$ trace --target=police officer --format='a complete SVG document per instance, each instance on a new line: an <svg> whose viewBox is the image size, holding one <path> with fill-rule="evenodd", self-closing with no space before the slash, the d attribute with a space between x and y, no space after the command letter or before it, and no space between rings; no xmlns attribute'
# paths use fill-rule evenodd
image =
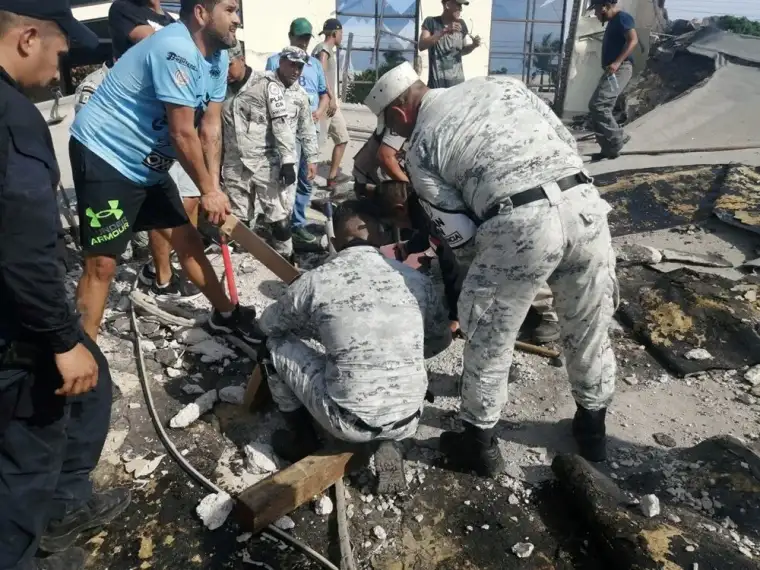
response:
<svg viewBox="0 0 760 570"><path fill-rule="evenodd" d="M607 220L608 206L583 170L583 164L573 137L547 105L520 82L511 78L477 78L447 89L429 91L407 62L386 73L371 90L366 102L378 115L378 127L388 126L409 140L407 167L416 192L455 252L464 251L462 258L471 259L458 304L461 328L467 339L464 353L461 415L465 431L443 433L440 445L451 461L484 475L495 476L504 466L493 432L507 399L507 384L513 349L521 325L541 284L547 280L555 293L569 377L577 409L572 428L582 456L591 461L603 461L606 456L605 415L614 393L616 365L608 331L618 298L615 262Z"/></svg>
<svg viewBox="0 0 760 570"><path fill-rule="evenodd" d="M83 332L76 314L67 302L59 245L61 229L55 192L60 178L49 129L36 107L21 93L25 89L44 87L57 78L59 57L68 51L68 39L94 49L98 38L72 16L68 0L0 0L0 569L72 570L84 567L86 552L71 546L81 531L105 524L126 509L131 495L123 488L95 494L88 476L98 461L110 423L111 383L107 362L95 344ZM44 559L33 558L38 547L54 554Z"/></svg>
<svg viewBox="0 0 760 570"><path fill-rule="evenodd" d="M226 104L223 118L225 150L222 172L225 190L229 197L233 213L243 219L254 220L254 206L256 198L261 203L265 220L271 229L273 248L286 258L293 258L293 244L290 217L294 207L296 188L297 153L296 140L302 141L304 159L309 165L309 176L313 178L319 153L316 128L311 117L308 96L298 81L304 67L309 61L308 54L299 48L288 45L280 54L280 62L276 70L250 76L245 86Z"/></svg>
<svg viewBox="0 0 760 570"><path fill-rule="evenodd" d="M258 324L268 338L267 345L276 374L270 375L268 381L274 401L289 423L290 430L274 432L273 443L276 452L287 459L296 460L316 449L315 435L308 428L312 418L336 439L358 443L376 440L398 440L414 435L428 384L424 360L447 348L451 340L444 307L431 280L426 276L399 262L385 258L374 245L378 243L378 225L360 201L346 201L335 210L334 219L336 256L292 283L282 297L262 313ZM298 337L306 330L315 330L313 337L324 346L324 354Z"/></svg>

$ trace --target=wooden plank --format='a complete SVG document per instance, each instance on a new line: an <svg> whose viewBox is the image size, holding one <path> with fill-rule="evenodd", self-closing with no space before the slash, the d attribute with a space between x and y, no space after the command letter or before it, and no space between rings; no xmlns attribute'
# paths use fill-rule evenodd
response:
<svg viewBox="0 0 760 570"><path fill-rule="evenodd" d="M309 456L253 485L241 493L238 497L235 510L237 520L244 529L251 532L259 532L280 518L290 513L332 485L346 474L356 454L351 451L337 452L332 454L326 450L317 454Z"/></svg>
<svg viewBox="0 0 760 570"><path fill-rule="evenodd" d="M261 408L266 403L270 400L271 393L269 390L268 385L263 376L260 364L257 364L248 381L243 403L245 411Z"/></svg>
<svg viewBox="0 0 760 570"><path fill-rule="evenodd" d="M520 341L515 342L515 349L528 353L530 353L549 358L557 358L560 356L560 352L553 349L548 348Z"/></svg>
<svg viewBox="0 0 760 570"><path fill-rule="evenodd" d="M288 284L292 282L299 274L298 270L272 248L267 243L233 215L229 215L220 229L226 235L240 245L263 264L278 277Z"/></svg>

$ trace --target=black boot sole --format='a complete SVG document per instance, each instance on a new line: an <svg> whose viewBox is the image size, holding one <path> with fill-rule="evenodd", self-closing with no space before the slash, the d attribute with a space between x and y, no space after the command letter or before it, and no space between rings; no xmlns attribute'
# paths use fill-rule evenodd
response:
<svg viewBox="0 0 760 570"><path fill-rule="evenodd" d="M405 475L403 457L400 450L395 442L387 441L383 441L380 445L374 455L375 463L375 467L378 479L376 494L394 494L402 492L407 489L407 485Z"/></svg>
<svg viewBox="0 0 760 570"><path fill-rule="evenodd" d="M131 492L124 501L115 505L112 509L102 514L82 523L64 534L54 535L44 535L41 540L39 545L39 549L45 552L52 553L57 553L65 551L72 546L80 534L86 531L94 529L108 524L124 512L131 502Z"/></svg>

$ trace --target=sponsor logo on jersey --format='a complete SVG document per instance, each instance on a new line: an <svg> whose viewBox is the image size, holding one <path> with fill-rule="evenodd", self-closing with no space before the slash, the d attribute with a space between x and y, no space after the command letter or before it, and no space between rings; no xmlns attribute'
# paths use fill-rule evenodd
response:
<svg viewBox="0 0 760 570"><path fill-rule="evenodd" d="M197 72L198 70L197 66L194 65L185 58L179 55L174 52L169 52L167 55L167 61L173 61L190 69Z"/></svg>

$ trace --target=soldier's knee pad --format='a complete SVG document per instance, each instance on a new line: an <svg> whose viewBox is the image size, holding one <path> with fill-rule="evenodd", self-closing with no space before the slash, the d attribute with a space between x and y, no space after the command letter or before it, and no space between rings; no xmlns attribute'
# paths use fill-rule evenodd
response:
<svg viewBox="0 0 760 570"><path fill-rule="evenodd" d="M271 227L272 237L278 241L284 242L289 240L292 236L291 226L289 217L284 219L273 223L272 222Z"/></svg>

